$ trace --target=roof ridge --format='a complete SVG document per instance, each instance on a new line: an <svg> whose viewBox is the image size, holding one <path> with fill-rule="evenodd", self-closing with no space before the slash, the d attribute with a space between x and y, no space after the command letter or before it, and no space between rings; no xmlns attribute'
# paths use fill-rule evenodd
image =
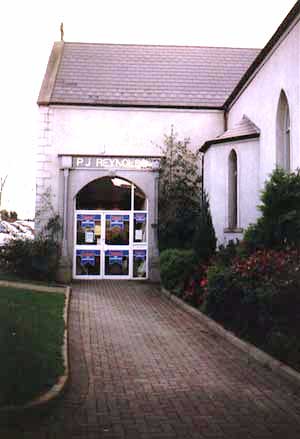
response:
<svg viewBox="0 0 300 439"><path fill-rule="evenodd" d="M187 48L196 48L219 49L242 50L248 50L259 51L263 48L245 47L219 46L198 45L176 44L151 44L147 43L143 44L135 43L119 43L91 42L69 41L64 41L64 45L74 45L109 46L118 46L123 47L121 46L130 47L154 47Z"/></svg>

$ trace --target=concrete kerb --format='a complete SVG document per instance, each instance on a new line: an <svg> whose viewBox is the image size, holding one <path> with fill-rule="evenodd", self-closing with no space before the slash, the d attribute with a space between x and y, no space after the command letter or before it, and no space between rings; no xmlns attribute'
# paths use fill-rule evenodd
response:
<svg viewBox="0 0 300 439"><path fill-rule="evenodd" d="M199 320L208 328L215 333L229 341L229 342L248 355L248 361L252 359L258 362L267 368L277 373L292 384L300 386L300 373L276 359L249 343L238 338L232 333L224 328L219 324L204 314L200 311L184 302L179 298L170 293L169 291L162 287L161 286L161 291L168 299L173 301L183 309L194 316Z"/></svg>
<svg viewBox="0 0 300 439"><path fill-rule="evenodd" d="M17 406L6 406L0 408L0 422L9 422L13 419L46 410L63 394L67 387L70 369L69 362L68 324L70 302L71 296L71 289L69 286L65 287L50 287L16 282L0 281L0 286L4 286L18 288L22 288L34 291L43 292L56 292L65 294L64 319L64 342L62 347L62 351L64 362L64 374L60 376L55 384L46 392L23 405Z"/></svg>

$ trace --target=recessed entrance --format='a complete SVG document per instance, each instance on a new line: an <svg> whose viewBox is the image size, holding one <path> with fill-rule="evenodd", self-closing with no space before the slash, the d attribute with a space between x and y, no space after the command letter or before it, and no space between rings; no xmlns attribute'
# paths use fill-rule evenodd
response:
<svg viewBox="0 0 300 439"><path fill-rule="evenodd" d="M148 202L143 192L133 183L118 177L105 177L93 181L83 188L76 196L75 223L75 237L73 273L73 278L98 279L105 278L144 279L148 278Z"/></svg>

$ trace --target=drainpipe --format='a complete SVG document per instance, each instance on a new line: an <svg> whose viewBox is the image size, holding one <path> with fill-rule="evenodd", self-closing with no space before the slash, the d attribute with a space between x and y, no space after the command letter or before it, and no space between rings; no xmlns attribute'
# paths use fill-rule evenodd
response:
<svg viewBox="0 0 300 439"><path fill-rule="evenodd" d="M70 170L72 166L72 158L67 156L63 156L61 159L61 168L63 171L64 184L63 186L64 190L63 195L63 229L62 252L62 257L68 257L67 242L68 219L68 194L69 178Z"/></svg>
<svg viewBox="0 0 300 439"><path fill-rule="evenodd" d="M68 187L69 173L69 169L68 168L64 169L63 168L64 182L64 189L63 216L63 234L62 251L62 255L63 257L67 257L67 224L68 220L67 216L68 208Z"/></svg>
<svg viewBox="0 0 300 439"><path fill-rule="evenodd" d="M224 123L224 132L227 131L228 127L228 110L226 106L224 109L223 117Z"/></svg>

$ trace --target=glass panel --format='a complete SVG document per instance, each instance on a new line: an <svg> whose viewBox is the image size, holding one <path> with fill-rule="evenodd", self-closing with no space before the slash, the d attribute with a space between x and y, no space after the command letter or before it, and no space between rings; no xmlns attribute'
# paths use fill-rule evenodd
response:
<svg viewBox="0 0 300 439"><path fill-rule="evenodd" d="M76 210L131 210L131 190L132 184L125 180L117 177L104 177L93 181L86 185L78 194L76 198Z"/></svg>
<svg viewBox="0 0 300 439"><path fill-rule="evenodd" d="M115 245L129 245L129 215L106 215L106 233L105 240L106 244Z"/></svg>
<svg viewBox="0 0 300 439"><path fill-rule="evenodd" d="M96 275L100 275L100 250L76 250L76 275L81 275L87 276Z"/></svg>
<svg viewBox="0 0 300 439"><path fill-rule="evenodd" d="M145 210L147 209L146 204L146 198L143 192L135 186L134 189L134 210Z"/></svg>
<svg viewBox="0 0 300 439"><path fill-rule="evenodd" d="M124 275L128 275L129 271L129 250L109 250L105 252L105 275L113 275L117 276Z"/></svg>
<svg viewBox="0 0 300 439"><path fill-rule="evenodd" d="M101 233L101 215L95 215L77 214L77 242L76 240L77 245L82 245L86 244L95 245L100 245Z"/></svg>
<svg viewBox="0 0 300 439"><path fill-rule="evenodd" d="M147 224L147 214L145 213L134 213L134 242L146 242L147 238L146 234Z"/></svg>
<svg viewBox="0 0 300 439"><path fill-rule="evenodd" d="M145 250L133 250L133 277L138 278L145 278L146 276L146 267L147 251Z"/></svg>

